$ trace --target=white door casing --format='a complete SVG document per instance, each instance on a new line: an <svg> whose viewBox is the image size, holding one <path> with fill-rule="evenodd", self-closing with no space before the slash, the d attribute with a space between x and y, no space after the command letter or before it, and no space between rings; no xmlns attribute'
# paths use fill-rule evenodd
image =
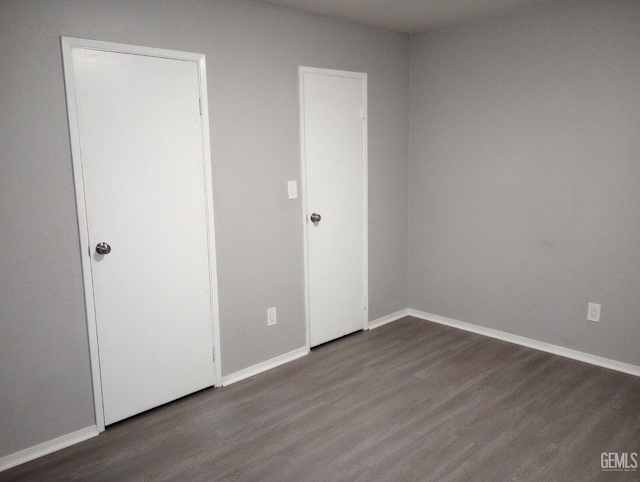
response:
<svg viewBox="0 0 640 482"><path fill-rule="evenodd" d="M307 305L307 345L312 347L367 327L368 272L367 173L367 74L305 67L300 67L301 146L305 245L305 270ZM322 217L316 224L310 220L311 214L318 214Z"/></svg>
<svg viewBox="0 0 640 482"><path fill-rule="evenodd" d="M210 154L204 55L62 37L62 43L85 289L97 426L100 431L108 424L220 382L219 331ZM105 241L113 248L108 255L96 254L95 244Z"/></svg>

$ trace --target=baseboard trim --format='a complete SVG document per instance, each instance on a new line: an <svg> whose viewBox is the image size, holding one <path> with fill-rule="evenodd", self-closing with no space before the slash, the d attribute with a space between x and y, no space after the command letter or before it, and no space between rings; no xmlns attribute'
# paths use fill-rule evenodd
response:
<svg viewBox="0 0 640 482"><path fill-rule="evenodd" d="M409 309L403 309L369 322L368 327L369 330L374 329L402 318L409 315Z"/></svg>
<svg viewBox="0 0 640 482"><path fill-rule="evenodd" d="M0 472L7 470L14 467L76 444L84 441L98 435L98 427L94 425L62 436L6 456L0 458Z"/></svg>
<svg viewBox="0 0 640 482"><path fill-rule="evenodd" d="M628 374L640 377L640 366L630 364L563 347L497 330L480 326L433 314L412 309L408 309L408 315L421 319L445 325L512 343L557 355Z"/></svg>
<svg viewBox="0 0 640 482"><path fill-rule="evenodd" d="M292 351L266 361L241 370L227 376L223 376L221 385L226 386L266 371L299 358L308 354L311 351L306 346Z"/></svg>

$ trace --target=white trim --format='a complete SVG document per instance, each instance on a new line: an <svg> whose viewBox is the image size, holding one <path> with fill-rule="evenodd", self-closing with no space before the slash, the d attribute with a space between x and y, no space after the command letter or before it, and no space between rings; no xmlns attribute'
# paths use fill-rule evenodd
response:
<svg viewBox="0 0 640 482"><path fill-rule="evenodd" d="M63 48L63 52L68 49L67 54L71 53L71 48L77 48L129 54L132 54L178 60L199 62L204 58L204 54L179 51L142 46L111 42L62 36L61 40Z"/></svg>
<svg viewBox="0 0 640 482"><path fill-rule="evenodd" d="M403 309L369 322L368 325L368 329L371 330L400 319L409 315L409 309Z"/></svg>
<svg viewBox="0 0 640 482"><path fill-rule="evenodd" d="M89 247L87 214L84 196L84 183L82 173L81 154L79 131L76 114L77 114L75 83L73 75L72 48L79 45L76 39L61 37L63 64L72 157L73 170L81 252L80 253L82 268L89 343L90 360L97 432L103 432L105 427L97 331Z"/></svg>
<svg viewBox="0 0 640 482"><path fill-rule="evenodd" d="M8 455L0 459L0 472L4 471L27 462L31 461L54 452L84 441L96 436L99 434L97 426L92 426L73 432L51 440Z"/></svg>
<svg viewBox="0 0 640 482"><path fill-rule="evenodd" d="M408 309L408 315L414 317L441 324L512 343L568 358L591 364L597 366L637 376L640 376L640 366L630 364L594 355L532 339L509 333L464 322L449 318L412 309Z"/></svg>
<svg viewBox="0 0 640 482"><path fill-rule="evenodd" d="M368 232L369 234L368 217L368 123L368 86L366 73L352 74L356 76L361 76L363 85L363 96L362 100L363 110L363 201L363 290L364 299L363 320L364 322L363 327L364 331L369 329L369 272L368 274L369 259Z"/></svg>
<svg viewBox="0 0 640 482"><path fill-rule="evenodd" d="M304 74L303 67L299 67L299 100L300 116L299 120L300 126L301 185L302 191L302 212L303 234L304 283L305 307L305 347L310 351L310 314L309 279L308 240L307 200L306 165L305 118L304 87Z"/></svg>
<svg viewBox="0 0 640 482"><path fill-rule="evenodd" d="M263 362L257 364L234 373L223 377L222 380L222 385L226 386L237 382L261 373L284 364L302 357L308 354L311 351L305 346Z"/></svg>
<svg viewBox="0 0 640 482"><path fill-rule="evenodd" d="M214 374L214 386L221 386L222 382L221 363L221 346L218 287L217 268L217 259L215 237L212 172L211 159L210 132L205 56L201 55L198 64L200 80L200 95L202 104L201 123L203 143L204 176L207 225L210 289L210 298L212 318L212 322Z"/></svg>
<svg viewBox="0 0 640 482"><path fill-rule="evenodd" d="M301 169L303 238L305 311L306 319L306 347L310 350L310 325L309 278L307 202L305 127L304 73L310 73L361 80L363 84L363 106L365 114L363 121L363 255L363 330L369 330L369 318L368 313L369 307L368 238L368 103L367 74L363 73L338 70L299 66L300 147L301 151Z"/></svg>
<svg viewBox="0 0 640 482"><path fill-rule="evenodd" d="M319 68L304 66L299 66L299 74L306 73L311 73L330 76L347 78L356 79L364 79L366 84L367 73L365 73L348 71L331 69ZM366 95L366 89L365 92Z"/></svg>
<svg viewBox="0 0 640 482"><path fill-rule="evenodd" d="M89 246L88 228L79 133L77 118L76 92L73 68L72 50L76 48L98 50L195 62L198 66L200 89L200 94L204 108L202 113L203 155L205 186L205 195L209 251L210 283L212 313L214 364L214 386L220 386L222 382L217 276L211 166L211 161L205 55L193 53L68 37L61 37L64 77L66 94L76 201L78 219L85 301L88 329L90 358L97 432L102 432L105 428L96 316L95 312L93 280L91 270L91 250Z"/></svg>

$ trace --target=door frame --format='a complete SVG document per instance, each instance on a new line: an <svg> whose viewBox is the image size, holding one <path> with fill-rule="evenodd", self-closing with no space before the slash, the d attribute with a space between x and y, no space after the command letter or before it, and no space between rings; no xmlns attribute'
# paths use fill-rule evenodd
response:
<svg viewBox="0 0 640 482"><path fill-rule="evenodd" d="M363 181L363 231L362 235L363 249L363 330L367 330L369 322L368 289L368 111L367 74L364 73L303 66L299 66L299 90L300 124L301 172L303 238L305 311L306 321L306 349L310 349L310 328L311 319L309 283L308 220L309 212L307 204L307 189L305 131L305 107L304 96L305 90L304 75L308 73L362 80L363 89L363 138L363 163L362 167Z"/></svg>
<svg viewBox="0 0 640 482"><path fill-rule="evenodd" d="M214 386L221 386L221 362L217 267L216 259L211 158L205 54L185 52L101 41L83 39L63 36L61 42L73 171L79 231L80 249L87 321L89 348L97 432L105 431L105 425L101 377L91 261L92 250L89 244L89 237L82 164L79 127L77 118L76 89L73 71L72 50L79 48L194 62L198 64L201 109L201 125L203 144L203 170L205 189L205 203L208 245L210 296L212 318L214 377Z"/></svg>

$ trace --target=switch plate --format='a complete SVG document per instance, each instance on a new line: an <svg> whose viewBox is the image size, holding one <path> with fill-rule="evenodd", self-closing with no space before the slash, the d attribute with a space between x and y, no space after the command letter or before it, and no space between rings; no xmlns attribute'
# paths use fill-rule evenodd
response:
<svg viewBox="0 0 640 482"><path fill-rule="evenodd" d="M272 326L277 324L277 316L276 307L272 307L272 308L267 309L267 324L268 326Z"/></svg>
<svg viewBox="0 0 640 482"><path fill-rule="evenodd" d="M293 181L288 181L288 199L295 199L298 197L297 190L297 181L295 180L291 180Z"/></svg>
<svg viewBox="0 0 640 482"><path fill-rule="evenodd" d="M601 305L600 304L592 303L588 303L588 318L587 316L588 321L599 322L600 320Z"/></svg>

